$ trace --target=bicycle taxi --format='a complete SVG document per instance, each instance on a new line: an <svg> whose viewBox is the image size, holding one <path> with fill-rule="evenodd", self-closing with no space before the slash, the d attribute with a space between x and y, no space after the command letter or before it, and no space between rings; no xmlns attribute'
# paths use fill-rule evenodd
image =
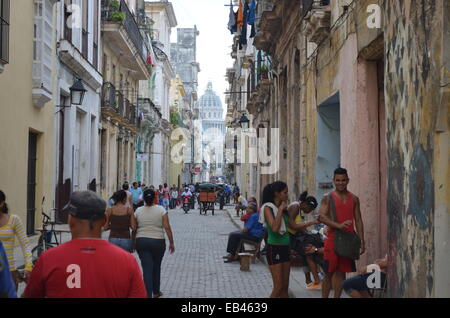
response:
<svg viewBox="0 0 450 318"><path fill-rule="evenodd" d="M218 189L217 185L210 183L204 183L199 185L199 196L198 200L200 213L201 215L202 213L206 215L208 210L212 210L212 215L214 215L214 211L215 203L217 199L217 193Z"/></svg>

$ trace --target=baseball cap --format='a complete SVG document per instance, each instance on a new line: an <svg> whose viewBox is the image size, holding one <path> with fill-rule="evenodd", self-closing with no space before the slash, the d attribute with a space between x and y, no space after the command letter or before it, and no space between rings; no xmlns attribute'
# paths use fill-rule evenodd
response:
<svg viewBox="0 0 450 318"><path fill-rule="evenodd" d="M105 214L106 208L106 202L99 196L95 192L89 191L79 191L72 193L69 203L63 208L63 211L66 211L75 218L89 220L98 220L102 218Z"/></svg>

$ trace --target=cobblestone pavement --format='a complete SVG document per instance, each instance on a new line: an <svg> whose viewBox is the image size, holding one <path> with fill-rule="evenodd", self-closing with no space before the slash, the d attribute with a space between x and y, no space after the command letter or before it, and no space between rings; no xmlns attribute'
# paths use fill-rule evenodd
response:
<svg viewBox="0 0 450 318"><path fill-rule="evenodd" d="M164 298L265 298L270 295L272 288L272 281L270 273L266 266L257 259L256 264L251 264L251 272L242 272L238 263L225 264L222 258L226 253L226 246L229 233L238 229L234 226L226 212L216 209L214 217L209 210L207 215L200 215L198 209L192 210L186 215L181 209L169 210L169 217L174 236L176 252L171 255L167 250L163 260L161 278L161 289L164 294ZM23 258L20 249L16 249L17 263L23 263ZM21 283L19 289L19 296L23 291L25 285ZM63 242L70 240L70 235L64 235ZM105 232L102 238L107 239L110 232ZM140 263L137 253L133 254Z"/></svg>
<svg viewBox="0 0 450 318"><path fill-rule="evenodd" d="M272 287L272 281L270 273L267 267L257 260L255 264L251 264L251 272L241 272L239 263L233 263L227 264L223 262L222 256L226 255L226 246L229 233L237 230L231 221L226 211L216 210L214 217L209 210L207 215L200 215L198 209L192 210L187 214L178 209L169 211L169 218L173 230L176 251L172 256L167 252L164 257L162 265L161 284L161 289L167 298L264 298L270 295Z"/></svg>

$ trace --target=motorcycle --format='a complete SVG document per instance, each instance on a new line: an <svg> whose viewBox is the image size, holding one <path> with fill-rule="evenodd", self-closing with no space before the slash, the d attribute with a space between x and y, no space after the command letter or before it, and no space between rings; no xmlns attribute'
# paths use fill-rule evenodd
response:
<svg viewBox="0 0 450 318"><path fill-rule="evenodd" d="M186 214L190 209L190 204L191 206L190 197L188 196L183 196L183 205L182 207Z"/></svg>

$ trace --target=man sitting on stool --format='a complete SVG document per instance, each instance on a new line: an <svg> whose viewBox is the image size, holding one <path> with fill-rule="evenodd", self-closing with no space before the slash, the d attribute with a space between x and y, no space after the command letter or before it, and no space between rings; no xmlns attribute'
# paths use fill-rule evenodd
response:
<svg viewBox="0 0 450 318"><path fill-rule="evenodd" d="M251 241L257 242L261 239L264 234L264 229L263 225L259 221L259 215L257 212L257 208L256 204L252 202L248 204L247 210L247 214L251 215L245 225L243 230L230 233L228 241L227 249L228 255L224 257L226 263L232 262L238 260L237 250L239 246L240 241L243 239Z"/></svg>

